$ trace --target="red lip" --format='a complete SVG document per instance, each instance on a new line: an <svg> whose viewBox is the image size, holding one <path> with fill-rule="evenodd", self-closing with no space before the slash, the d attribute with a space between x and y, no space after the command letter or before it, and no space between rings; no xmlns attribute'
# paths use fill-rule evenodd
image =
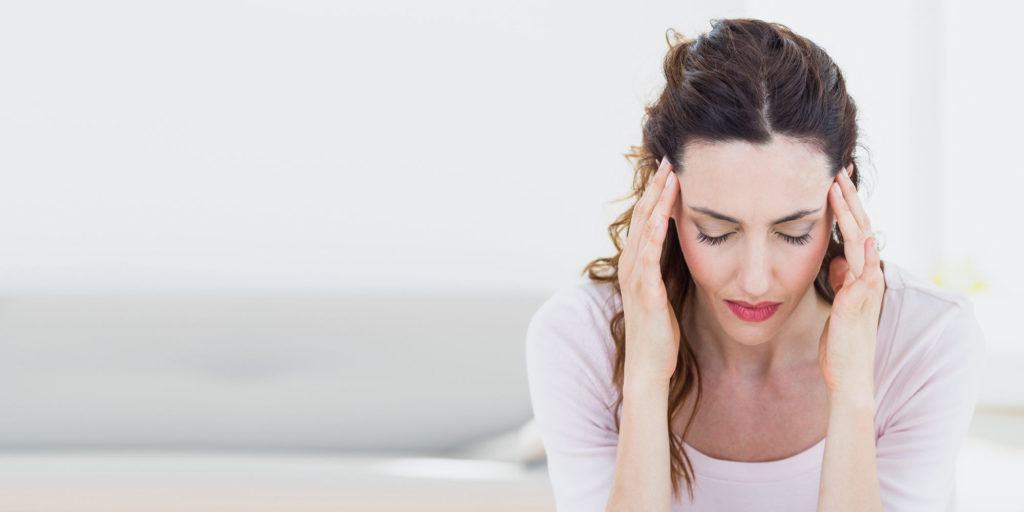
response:
<svg viewBox="0 0 1024 512"><path fill-rule="evenodd" d="M749 307L744 305L750 303L737 302L726 300L729 309L740 319L749 322L762 322L774 315L779 308L779 303L764 302L760 304L768 304L768 306L762 307Z"/></svg>
<svg viewBox="0 0 1024 512"><path fill-rule="evenodd" d="M744 301L736 301L728 300L730 302L741 305L748 308L759 308L776 305L781 303L765 301L755 304L751 304Z"/></svg>

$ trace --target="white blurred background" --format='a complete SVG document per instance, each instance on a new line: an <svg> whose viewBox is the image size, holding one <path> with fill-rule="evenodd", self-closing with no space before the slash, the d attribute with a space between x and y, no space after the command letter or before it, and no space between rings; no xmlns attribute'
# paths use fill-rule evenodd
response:
<svg viewBox="0 0 1024 512"><path fill-rule="evenodd" d="M1024 246L1015 208L1024 180L1018 151L1024 108L1017 4L991 0L836 2L739 0L614 2L341 2L280 0L253 2L5 2L0 5L0 405L0 482L11 510L86 510L191 505L192 509L311 510L356 503L364 510L554 510L532 424L521 345L530 314L557 288L577 278L587 261L613 253L606 227L621 210L633 174L622 154L639 142L643 106L658 95L668 27L691 37L710 29L711 18L756 17L785 24L824 47L840 66L858 107L867 184L862 193L874 226L886 236L883 257L973 299L991 351L988 373L958 471L960 510L1024 510L1024 493L1006 475L1024 473L1024 343L1018 324L1024 280L1016 261Z"/></svg>

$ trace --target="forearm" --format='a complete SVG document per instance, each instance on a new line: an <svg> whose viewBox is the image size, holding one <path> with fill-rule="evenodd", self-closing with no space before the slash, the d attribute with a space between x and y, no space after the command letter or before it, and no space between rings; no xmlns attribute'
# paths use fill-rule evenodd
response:
<svg viewBox="0 0 1024 512"><path fill-rule="evenodd" d="M669 511L671 504L671 487L667 405L669 388L668 382L635 380L630 381L628 375L624 383L622 413L613 482L606 511L617 512L629 510L648 511Z"/></svg>
<svg viewBox="0 0 1024 512"><path fill-rule="evenodd" d="M876 456L874 429L874 405L872 397L867 393L830 396L829 416L819 489L817 512L870 511L882 511Z"/></svg>

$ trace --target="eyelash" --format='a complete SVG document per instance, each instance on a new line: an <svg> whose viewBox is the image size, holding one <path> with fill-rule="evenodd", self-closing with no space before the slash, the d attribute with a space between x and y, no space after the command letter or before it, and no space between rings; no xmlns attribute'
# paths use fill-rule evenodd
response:
<svg viewBox="0 0 1024 512"><path fill-rule="evenodd" d="M702 232L698 231L697 241L706 245L713 246L723 243L732 233L718 237L709 237ZM793 237L780 233L779 234L782 238L793 245L804 245L808 243L812 237L808 234L798 237Z"/></svg>

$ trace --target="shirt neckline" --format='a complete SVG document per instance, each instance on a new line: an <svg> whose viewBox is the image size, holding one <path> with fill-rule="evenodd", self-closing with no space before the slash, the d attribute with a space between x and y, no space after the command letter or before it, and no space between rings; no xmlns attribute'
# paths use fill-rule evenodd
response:
<svg viewBox="0 0 1024 512"><path fill-rule="evenodd" d="M684 441L682 442L693 466L694 472L700 476L729 481L760 482L788 479L812 470L820 470L823 458L826 438L820 440L812 446L795 455L782 459L756 462L736 461L713 458L701 452Z"/></svg>

